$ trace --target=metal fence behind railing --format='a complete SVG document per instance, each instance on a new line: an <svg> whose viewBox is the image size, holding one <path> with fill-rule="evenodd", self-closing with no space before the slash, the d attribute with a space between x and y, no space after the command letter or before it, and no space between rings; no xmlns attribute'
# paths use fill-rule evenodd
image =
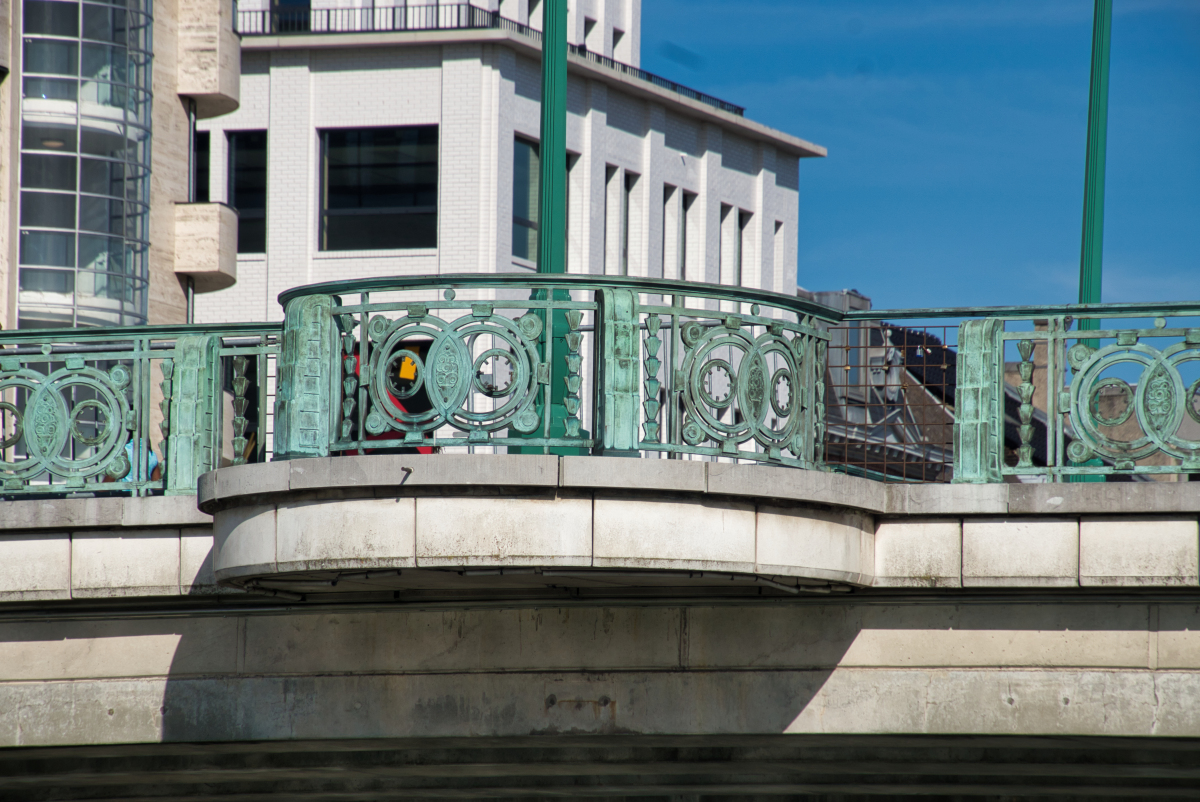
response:
<svg viewBox="0 0 1200 802"><path fill-rule="evenodd" d="M826 465L884 481L992 482L1177 481L1200 477L1200 303L1170 303L849 312L832 330L828 371ZM1080 330L1084 320L1095 321L1096 330Z"/></svg>
<svg viewBox="0 0 1200 802"><path fill-rule="evenodd" d="M402 31L487 29L508 30L540 42L543 35L540 31L490 11L467 4L400 5L385 7L361 8L244 10L236 11L236 31L243 36L363 32L398 32ZM738 116L744 116L744 108L654 74L591 51L580 45L569 45L569 52L590 62Z"/></svg>
<svg viewBox="0 0 1200 802"><path fill-rule="evenodd" d="M825 463L836 470L889 482L950 482L953 477L953 439L957 325L906 325L871 320L842 323L831 327L827 373Z"/></svg>

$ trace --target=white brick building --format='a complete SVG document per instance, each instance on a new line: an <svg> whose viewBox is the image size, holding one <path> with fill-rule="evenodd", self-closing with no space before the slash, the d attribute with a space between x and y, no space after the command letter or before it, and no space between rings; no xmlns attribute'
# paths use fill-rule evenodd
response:
<svg viewBox="0 0 1200 802"><path fill-rule="evenodd" d="M264 0L243 0L238 23L243 34L240 107L232 113L199 122L198 131L207 133L207 162L201 148L200 181L207 163L207 200L240 206L244 239L238 259L236 286L196 297L196 322L279 318L278 293L298 284L375 276L535 270L514 239L514 212L514 172L519 140L536 143L539 131L541 9L537 0L476 0L476 5L394 5L359 8L276 4L272 12ZM795 291L799 158L824 155L825 149L746 119L732 106L621 65L638 65L640 1L571 0L567 36L577 47L568 57L568 270L742 284L787 293ZM358 223L330 218L327 155L347 139L341 132L436 125L436 202L419 208L436 229L421 246L365 248L376 234L387 239L395 221L417 220L381 212ZM247 202L237 203L230 149L244 132L265 132L265 193L254 195L266 230L250 243ZM345 173L362 199L377 188L362 165ZM334 225L358 225L367 235L332 242ZM409 205L391 212L412 212L416 191L404 186ZM348 213L376 214L369 199Z"/></svg>

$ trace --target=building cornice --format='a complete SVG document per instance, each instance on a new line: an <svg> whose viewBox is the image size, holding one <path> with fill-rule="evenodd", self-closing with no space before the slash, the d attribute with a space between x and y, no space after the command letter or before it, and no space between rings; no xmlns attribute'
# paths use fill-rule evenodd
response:
<svg viewBox="0 0 1200 802"><path fill-rule="evenodd" d="M375 48L405 46L442 46L451 44L484 43L509 46L525 55L540 57L540 44L513 31L485 29L455 29L382 32L360 32L250 36L242 38L242 49L246 52ZM655 85L586 59L574 53L568 53L568 69L571 73L615 87L628 94L664 104L671 110L705 122L736 130L742 136L774 147L783 153L800 158L826 157L827 148Z"/></svg>

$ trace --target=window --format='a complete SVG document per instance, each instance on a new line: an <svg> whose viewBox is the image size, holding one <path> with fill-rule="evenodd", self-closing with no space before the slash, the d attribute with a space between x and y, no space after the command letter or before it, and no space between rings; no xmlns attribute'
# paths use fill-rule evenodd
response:
<svg viewBox="0 0 1200 802"><path fill-rule="evenodd" d="M320 245L322 251L437 248L438 127L431 125L411 127L329 130L322 133L323 182Z"/></svg>
<svg viewBox="0 0 1200 802"><path fill-rule="evenodd" d="M688 218L695 195L673 186L664 184L663 217L663 277L670 279L687 280L687 254Z"/></svg>
<svg viewBox="0 0 1200 802"><path fill-rule="evenodd" d="M195 134L193 160L194 173L192 177L193 190L191 199L193 202L206 203L210 202L210 163L211 141L210 132L198 131Z"/></svg>
<svg viewBox="0 0 1200 802"><path fill-rule="evenodd" d="M576 154L567 153L566 158L565 205L566 214L565 227L566 247L564 251L564 272L570 272L572 265L581 265L582 261L578 252L579 245L578 241L573 241L572 221L577 218L577 212L572 209L573 198L572 183L579 179L575 169L579 162L580 156Z"/></svg>
<svg viewBox="0 0 1200 802"><path fill-rule="evenodd" d="M773 252L774 250L773 267L773 274L775 287L771 288L778 291L781 284L781 278L784 274L785 249L785 242L783 234L784 229L784 225L782 221L776 221L774 225Z"/></svg>
<svg viewBox="0 0 1200 802"><path fill-rule="evenodd" d="M271 0L273 33L287 33L306 32L311 29L311 0Z"/></svg>
<svg viewBox="0 0 1200 802"><path fill-rule="evenodd" d="M749 212L738 210L737 223L735 234L736 249L734 266L735 270L734 281L734 286L742 286L746 272L744 263L746 255L745 242L745 235L752 216Z"/></svg>
<svg viewBox="0 0 1200 802"><path fill-rule="evenodd" d="M625 62L629 60L626 53L625 32L621 30L614 28L612 34L612 59Z"/></svg>
<svg viewBox="0 0 1200 802"><path fill-rule="evenodd" d="M518 137L514 146L512 255L517 258L537 263L540 157L538 144Z"/></svg>
<svg viewBox="0 0 1200 802"><path fill-rule="evenodd" d="M629 275L630 257L630 222L634 191L638 178L636 174L626 172L624 176L623 189L621 204L621 229L620 236L621 248L620 275L625 276Z"/></svg>
<svg viewBox="0 0 1200 802"><path fill-rule="evenodd" d="M689 280L688 269L688 220L693 214L692 209L697 196L695 193L684 192L681 201L679 236L679 279L684 280Z"/></svg>
<svg viewBox="0 0 1200 802"><path fill-rule="evenodd" d="M266 253L267 153L267 131L241 131L228 133L229 153L229 203L237 210L239 218L238 233L238 253Z"/></svg>

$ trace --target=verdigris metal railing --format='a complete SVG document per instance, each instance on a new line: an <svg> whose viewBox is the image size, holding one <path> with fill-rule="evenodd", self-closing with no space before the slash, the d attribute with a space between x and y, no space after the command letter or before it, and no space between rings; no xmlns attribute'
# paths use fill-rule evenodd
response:
<svg viewBox="0 0 1200 802"><path fill-rule="evenodd" d="M824 420L824 360L828 336L819 329L832 310L795 298L747 289L662 280L570 275L460 275L340 282L297 288L280 296L285 312L277 403L275 453L282 457L460 447L542 453L681 454L712 455L802 467L819 467Z"/></svg>
<svg viewBox="0 0 1200 802"><path fill-rule="evenodd" d="M846 320L969 318L959 326L954 405L954 482L1002 483L1010 477L1026 481L1093 481L1142 479L1162 474L1200 474L1200 302L1144 304L1102 304L981 309L887 310L845 314ZM1080 331L1083 320L1097 320L1097 330Z"/></svg>
<svg viewBox="0 0 1200 802"><path fill-rule="evenodd" d="M270 393L279 324L234 324L215 326L153 326L105 329L30 330L2 333L0 343L0 497L12 498L41 495L132 495L195 493L197 476L220 465L268 459Z"/></svg>
<svg viewBox="0 0 1200 802"><path fill-rule="evenodd" d="M531 453L697 456L828 470L825 456L829 327L879 326L879 321L960 320L957 347L935 357L953 376L953 394L937 397L953 421L952 479L957 482L1138 480L1158 474L1200 474L1200 303L838 312L803 300L742 288L624 277L505 274L377 279L300 287L283 294L285 323L19 331L0 334L0 497L191 494L201 473L225 465L305 456L458 449ZM843 370L854 362L868 381L923 381L909 366L873 363L889 345L847 340ZM891 348L901 362L931 349L924 339L920 348ZM1085 319L1099 320L1098 330L1078 331Z"/></svg>

